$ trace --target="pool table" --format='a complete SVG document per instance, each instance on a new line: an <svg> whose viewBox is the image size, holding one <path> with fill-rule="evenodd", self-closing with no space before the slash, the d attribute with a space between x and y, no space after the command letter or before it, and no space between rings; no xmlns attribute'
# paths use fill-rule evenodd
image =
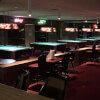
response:
<svg viewBox="0 0 100 100"><path fill-rule="evenodd" d="M84 47L86 45L86 41L76 40L57 40L57 42L63 43L67 43L67 47L73 47L77 48Z"/></svg>
<svg viewBox="0 0 100 100"><path fill-rule="evenodd" d="M30 43L30 46L35 48L33 49L35 50L41 50L43 53L43 51L47 51L51 50L51 49L56 51L60 51L64 52L66 47L66 43L62 43L52 42L34 42Z"/></svg>
<svg viewBox="0 0 100 100"><path fill-rule="evenodd" d="M93 44L96 40L98 44L100 41L100 39L98 38L83 38L79 40L87 41L87 45L90 44L88 45L93 45Z"/></svg>
<svg viewBox="0 0 100 100"><path fill-rule="evenodd" d="M32 53L33 48L29 47L20 46L6 45L0 45L0 58L4 58L17 59L21 57L23 55L31 55Z"/></svg>

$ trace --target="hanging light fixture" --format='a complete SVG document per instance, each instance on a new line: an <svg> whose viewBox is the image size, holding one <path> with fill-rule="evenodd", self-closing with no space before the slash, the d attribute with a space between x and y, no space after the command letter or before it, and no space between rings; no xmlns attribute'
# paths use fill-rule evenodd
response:
<svg viewBox="0 0 100 100"><path fill-rule="evenodd" d="M99 24L99 18L97 16L97 24Z"/></svg>
<svg viewBox="0 0 100 100"><path fill-rule="evenodd" d="M27 16L32 17L32 15L30 14Z"/></svg>
<svg viewBox="0 0 100 100"><path fill-rule="evenodd" d="M28 16L31 17L32 17L32 0L28 0Z"/></svg>
<svg viewBox="0 0 100 100"><path fill-rule="evenodd" d="M86 16L85 23L89 22L87 20L87 18Z"/></svg>
<svg viewBox="0 0 100 100"><path fill-rule="evenodd" d="M61 18L62 17L58 16L58 20L61 20Z"/></svg>
<svg viewBox="0 0 100 100"><path fill-rule="evenodd" d="M61 20L61 8L58 8L58 20Z"/></svg>

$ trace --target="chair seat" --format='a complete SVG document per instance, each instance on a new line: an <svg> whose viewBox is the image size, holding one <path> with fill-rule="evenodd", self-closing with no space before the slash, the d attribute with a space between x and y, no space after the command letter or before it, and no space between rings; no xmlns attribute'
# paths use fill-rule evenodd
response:
<svg viewBox="0 0 100 100"><path fill-rule="evenodd" d="M84 51L87 53L92 53L92 50L86 50L88 51Z"/></svg>
<svg viewBox="0 0 100 100"><path fill-rule="evenodd" d="M90 61L94 61L92 62L97 61L98 61L98 54L99 54L97 50L89 50L85 51L85 52L87 56L87 60Z"/></svg>
<svg viewBox="0 0 100 100"><path fill-rule="evenodd" d="M34 63L36 64L32 64L27 67L38 68L38 63Z"/></svg>
<svg viewBox="0 0 100 100"><path fill-rule="evenodd" d="M30 83L36 82L40 80L40 75L38 63L33 63L35 64L30 64L28 67L28 68L30 72Z"/></svg>
<svg viewBox="0 0 100 100"><path fill-rule="evenodd" d="M85 53L97 55L98 53L98 51L94 50L96 51L88 50L84 52L87 52Z"/></svg>

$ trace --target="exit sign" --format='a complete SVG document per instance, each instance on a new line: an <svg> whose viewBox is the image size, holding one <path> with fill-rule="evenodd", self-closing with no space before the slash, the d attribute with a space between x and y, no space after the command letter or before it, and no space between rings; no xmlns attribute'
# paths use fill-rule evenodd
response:
<svg viewBox="0 0 100 100"><path fill-rule="evenodd" d="M46 20L44 19L40 19L37 23L39 24L37 25L42 25L46 24Z"/></svg>

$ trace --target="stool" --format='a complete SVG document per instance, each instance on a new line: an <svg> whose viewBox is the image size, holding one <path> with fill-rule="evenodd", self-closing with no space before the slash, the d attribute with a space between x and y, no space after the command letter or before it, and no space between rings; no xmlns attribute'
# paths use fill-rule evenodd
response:
<svg viewBox="0 0 100 100"><path fill-rule="evenodd" d="M40 80L39 77L39 70L38 63L34 63L36 64L30 64L28 67L28 68L30 72L30 84L34 79L34 82L38 82L36 81Z"/></svg>

